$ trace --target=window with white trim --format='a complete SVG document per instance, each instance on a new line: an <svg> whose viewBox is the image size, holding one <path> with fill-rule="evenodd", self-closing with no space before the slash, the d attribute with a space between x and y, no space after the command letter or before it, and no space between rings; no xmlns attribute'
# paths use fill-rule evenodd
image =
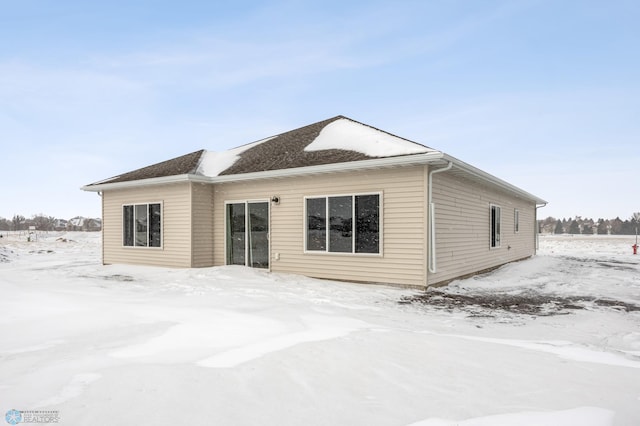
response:
<svg viewBox="0 0 640 426"><path fill-rule="evenodd" d="M322 252L362 254L360 253L380 254L380 194L360 194L352 195L305 197L305 250L309 252Z"/></svg>
<svg viewBox="0 0 640 426"><path fill-rule="evenodd" d="M135 204L123 205L123 246L130 247L162 247L161 236L162 207L161 203L146 203L144 204Z"/></svg>
<svg viewBox="0 0 640 426"><path fill-rule="evenodd" d="M519 211L518 209L514 209L514 233L518 233L519 231Z"/></svg>
<svg viewBox="0 0 640 426"><path fill-rule="evenodd" d="M496 205L490 205L490 248L499 248L501 239L501 208Z"/></svg>

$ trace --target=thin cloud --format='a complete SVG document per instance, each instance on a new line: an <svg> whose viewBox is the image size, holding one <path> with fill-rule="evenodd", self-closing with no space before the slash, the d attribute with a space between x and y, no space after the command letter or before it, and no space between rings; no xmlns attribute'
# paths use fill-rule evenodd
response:
<svg viewBox="0 0 640 426"><path fill-rule="evenodd" d="M130 79L157 85L180 85L187 88L223 89L227 90L233 87L271 78L284 79L294 76L300 77L361 67L362 63L348 50L348 43L337 43L332 40L259 42L253 43L222 40L199 41L198 46L194 48L194 42L189 42L184 45L172 46L154 51L137 52L115 57L101 57L93 59L93 66L118 75L125 75Z"/></svg>

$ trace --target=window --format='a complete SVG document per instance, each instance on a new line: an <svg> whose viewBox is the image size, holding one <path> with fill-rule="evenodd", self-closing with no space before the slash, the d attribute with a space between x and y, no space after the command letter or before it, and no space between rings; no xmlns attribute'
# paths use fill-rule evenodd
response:
<svg viewBox="0 0 640 426"><path fill-rule="evenodd" d="M161 247L161 203L151 203L149 204L136 204L123 206L123 245L131 247Z"/></svg>
<svg viewBox="0 0 640 426"><path fill-rule="evenodd" d="M309 197L305 199L306 223L306 251L340 253L365 253L376 254L380 253L380 234L379 230L380 218L380 194L364 194L360 195L352 195Z"/></svg>
<svg viewBox="0 0 640 426"><path fill-rule="evenodd" d="M307 221L307 238L306 242L307 246L307 250L320 251L326 251L327 247L326 234L327 225L326 227L326 198L306 199L306 207L307 211L306 215Z"/></svg>
<svg viewBox="0 0 640 426"><path fill-rule="evenodd" d="M514 233L518 233L519 231L519 211L518 209L514 209Z"/></svg>
<svg viewBox="0 0 640 426"><path fill-rule="evenodd" d="M496 248L500 247L500 239L501 231L500 233L501 211L501 207L494 205L490 205L490 248Z"/></svg>

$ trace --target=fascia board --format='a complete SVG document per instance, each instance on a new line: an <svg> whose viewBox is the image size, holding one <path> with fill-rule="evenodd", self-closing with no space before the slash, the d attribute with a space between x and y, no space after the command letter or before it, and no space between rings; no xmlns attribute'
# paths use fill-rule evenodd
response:
<svg viewBox="0 0 640 426"><path fill-rule="evenodd" d="M187 182L206 183L210 183L210 178L202 176L190 174L184 174L180 175L177 175L162 177L128 181L88 185L83 186L79 189L86 191L95 192L99 192L107 190L132 188L137 187L158 185Z"/></svg>
<svg viewBox="0 0 640 426"><path fill-rule="evenodd" d="M265 179L271 179L307 175L331 173L337 172L400 166L424 164L429 164L442 159L443 153L438 151L428 153L403 156L381 158L351 162L330 164L268 171L210 177L199 175L187 174L139 180L89 185L81 187L81 190L97 192L108 190L121 189L145 186L185 182L212 183L218 183Z"/></svg>
<svg viewBox="0 0 640 426"><path fill-rule="evenodd" d="M426 164L434 165L452 162L455 168L471 176L494 185L502 189L526 199L534 201L538 204L546 204L546 201L494 176L456 158L438 151L428 153L403 156L379 158L354 162L340 163L267 171L210 177L201 175L187 174L121 182L87 185L80 188L85 191L97 192L109 190L187 182L206 183L210 184L265 179L272 179L306 175L321 174L390 167Z"/></svg>
<svg viewBox="0 0 640 426"><path fill-rule="evenodd" d="M505 181L466 163L454 157L444 154L443 159L447 161L451 161L457 169L461 170L467 174L477 177L481 180L486 181L507 191L515 194L523 198L531 200L536 202L536 204L546 204L546 201Z"/></svg>

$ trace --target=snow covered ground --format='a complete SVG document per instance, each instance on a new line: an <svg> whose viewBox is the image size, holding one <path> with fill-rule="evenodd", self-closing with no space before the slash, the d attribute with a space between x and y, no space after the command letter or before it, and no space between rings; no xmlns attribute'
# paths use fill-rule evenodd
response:
<svg viewBox="0 0 640 426"><path fill-rule="evenodd" d="M633 237L541 236L539 257L509 265L489 274L455 282L428 300L421 300L417 291L325 281L235 267L186 270L100 264L100 235L96 233L47 234L27 243L25 234L0 237L0 415L14 422L46 414L66 425L465 425L640 425L640 270L640 255L632 256ZM474 301L493 298L510 301L495 307ZM541 304L539 310L519 309L520 300Z"/></svg>

